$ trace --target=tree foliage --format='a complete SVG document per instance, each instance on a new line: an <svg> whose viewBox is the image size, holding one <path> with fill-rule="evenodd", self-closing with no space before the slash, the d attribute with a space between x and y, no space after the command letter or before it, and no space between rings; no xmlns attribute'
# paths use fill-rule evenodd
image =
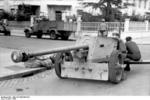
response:
<svg viewBox="0 0 150 100"><path fill-rule="evenodd" d="M5 19L11 20L15 20L15 16L14 15L10 13L5 11L6 10L2 10L0 13L0 20Z"/></svg>
<svg viewBox="0 0 150 100"><path fill-rule="evenodd" d="M93 9L100 9L102 11L102 15L103 15L106 21L114 21L115 19L116 14L118 16L119 13L120 15L120 11L117 9L121 7L122 0L100 0L96 3L92 2L93 3L89 2L91 3L87 2L84 2L83 5L85 7L91 6Z"/></svg>
<svg viewBox="0 0 150 100"><path fill-rule="evenodd" d="M18 4L18 8L17 12L16 17L18 21L29 21L30 19L30 15L34 14L33 13L31 9L31 6L29 5L24 4L20 4L19 6Z"/></svg>
<svg viewBox="0 0 150 100"><path fill-rule="evenodd" d="M91 14L87 12L81 11L83 10L78 10L78 14L81 15L82 15L82 21L85 22L100 22L103 17L102 15L98 15L94 16Z"/></svg>

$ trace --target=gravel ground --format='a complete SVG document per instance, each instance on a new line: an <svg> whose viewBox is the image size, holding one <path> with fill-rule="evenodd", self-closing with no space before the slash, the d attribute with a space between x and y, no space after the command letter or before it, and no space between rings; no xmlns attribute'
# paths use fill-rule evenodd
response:
<svg viewBox="0 0 150 100"><path fill-rule="evenodd" d="M51 70L48 70L43 72L30 76L28 76L20 78L12 79L8 80L0 81L0 88L6 88L6 87L10 88L14 88L22 84L24 84L28 82L31 82L38 79L42 79L47 77L51 74Z"/></svg>

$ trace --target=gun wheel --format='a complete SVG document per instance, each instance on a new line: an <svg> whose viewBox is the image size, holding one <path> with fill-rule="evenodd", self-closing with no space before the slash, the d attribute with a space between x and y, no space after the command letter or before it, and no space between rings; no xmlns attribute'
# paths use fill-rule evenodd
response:
<svg viewBox="0 0 150 100"><path fill-rule="evenodd" d="M71 53L69 52L65 52L67 53L60 53L56 54L54 58L55 58L55 71L57 76L62 79L65 79L67 77L62 77L61 74L61 65L62 65L64 61L73 61L73 58Z"/></svg>
<svg viewBox="0 0 150 100"><path fill-rule="evenodd" d="M63 54L61 53L59 53L55 55L55 71L57 76L62 79L63 77L61 75L61 64L63 60Z"/></svg>
<svg viewBox="0 0 150 100"><path fill-rule="evenodd" d="M109 65L109 80L113 83L119 83L120 81L125 79L126 75L124 72L124 69L121 67L123 64L121 60L122 60L120 56L119 58L119 53L116 49L116 51L113 51L110 57L108 67Z"/></svg>

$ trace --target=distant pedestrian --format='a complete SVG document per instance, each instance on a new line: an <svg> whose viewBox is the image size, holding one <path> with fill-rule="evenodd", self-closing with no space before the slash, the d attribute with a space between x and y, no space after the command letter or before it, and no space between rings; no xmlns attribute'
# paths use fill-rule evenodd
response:
<svg viewBox="0 0 150 100"><path fill-rule="evenodd" d="M6 26L8 26L8 20L7 19L3 19L3 24Z"/></svg>
<svg viewBox="0 0 150 100"><path fill-rule="evenodd" d="M107 24L105 23L105 19L102 19L102 21L98 29L98 36L107 36L107 31L106 33L107 29Z"/></svg>

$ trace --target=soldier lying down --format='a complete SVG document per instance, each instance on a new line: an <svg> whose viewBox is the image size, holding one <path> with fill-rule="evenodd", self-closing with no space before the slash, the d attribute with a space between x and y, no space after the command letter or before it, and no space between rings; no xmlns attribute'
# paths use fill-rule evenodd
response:
<svg viewBox="0 0 150 100"><path fill-rule="evenodd" d="M52 57L53 56L47 55L49 56L42 56L30 58L28 61L24 62L24 64L26 68L32 68L43 67L52 68L54 65L54 61Z"/></svg>

